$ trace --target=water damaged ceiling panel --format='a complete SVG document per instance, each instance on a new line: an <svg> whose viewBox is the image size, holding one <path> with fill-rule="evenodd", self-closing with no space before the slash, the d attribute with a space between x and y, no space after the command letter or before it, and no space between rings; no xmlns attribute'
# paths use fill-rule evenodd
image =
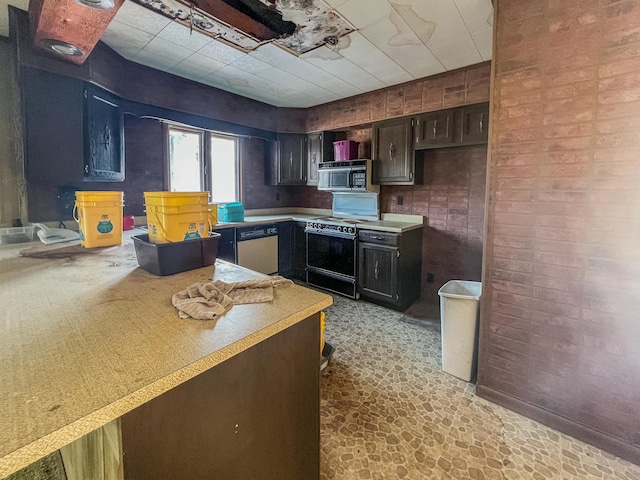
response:
<svg viewBox="0 0 640 480"><path fill-rule="evenodd" d="M274 42L298 55L308 52L326 44L335 46L341 37L356 30L352 26L321 1L307 0L133 0L139 4L193 29L248 52L267 42Z"/></svg>

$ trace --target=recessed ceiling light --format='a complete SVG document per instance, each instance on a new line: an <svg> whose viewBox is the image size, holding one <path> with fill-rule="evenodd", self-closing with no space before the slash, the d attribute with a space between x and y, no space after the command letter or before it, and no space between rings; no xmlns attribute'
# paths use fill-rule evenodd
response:
<svg viewBox="0 0 640 480"><path fill-rule="evenodd" d="M90 7L98 9L110 9L114 7L114 3L113 0L76 0L77 2Z"/></svg>
<svg viewBox="0 0 640 480"><path fill-rule="evenodd" d="M52 39L45 39L41 42L53 50L57 53L65 55L74 56L81 56L85 53L79 48L73 45L60 40Z"/></svg>

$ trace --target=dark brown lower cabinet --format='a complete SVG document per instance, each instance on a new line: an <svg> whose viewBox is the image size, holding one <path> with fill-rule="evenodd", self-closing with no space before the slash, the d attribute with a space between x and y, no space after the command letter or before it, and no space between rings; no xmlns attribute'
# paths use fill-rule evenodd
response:
<svg viewBox="0 0 640 480"><path fill-rule="evenodd" d="M213 480L217 479L240 480L294 480L319 478L319 313L252 347L124 415L121 419L122 445L125 480L161 479L166 480Z"/></svg>
<svg viewBox="0 0 640 480"><path fill-rule="evenodd" d="M398 310L403 311L419 298L420 294L422 236L422 228L399 234L365 230L359 230L359 247L358 259L359 265L358 288L361 298L379 304Z"/></svg>

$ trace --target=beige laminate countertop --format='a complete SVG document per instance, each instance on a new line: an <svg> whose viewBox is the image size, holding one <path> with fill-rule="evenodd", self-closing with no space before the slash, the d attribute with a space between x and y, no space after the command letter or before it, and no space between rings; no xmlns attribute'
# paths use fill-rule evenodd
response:
<svg viewBox="0 0 640 480"><path fill-rule="evenodd" d="M418 215L392 214L382 214L381 220L375 221L365 221L355 225L357 229L361 229L381 231L395 233L401 233L423 227L423 217ZM265 211L261 211L256 214L245 215L244 222L220 223L214 228L238 227L268 223L274 223L291 220L300 221L306 221L316 219L323 217L330 216L331 212L323 214L315 213L276 213L270 214Z"/></svg>
<svg viewBox="0 0 640 480"><path fill-rule="evenodd" d="M171 303L171 295L193 283L210 281L212 277L228 282L263 277L257 273L219 260L215 265L164 277L155 276L139 268L129 233L125 233L126 239L122 246L78 252L59 258L22 258L18 251L32 247L42 248L41 244L0 245L0 399L0 479L10 474L148 401L330 305L331 296L296 285L274 289L274 302L235 306L216 321L181 320ZM58 248L71 248L59 243Z"/></svg>

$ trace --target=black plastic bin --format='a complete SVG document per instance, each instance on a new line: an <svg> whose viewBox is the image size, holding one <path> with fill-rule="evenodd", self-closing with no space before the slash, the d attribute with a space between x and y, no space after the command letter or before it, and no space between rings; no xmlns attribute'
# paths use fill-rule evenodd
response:
<svg viewBox="0 0 640 480"><path fill-rule="evenodd" d="M148 234L132 236L139 265L150 273L161 276L170 275L214 264L217 256L217 244L221 234L211 233L209 237L178 242L159 244L150 243Z"/></svg>

